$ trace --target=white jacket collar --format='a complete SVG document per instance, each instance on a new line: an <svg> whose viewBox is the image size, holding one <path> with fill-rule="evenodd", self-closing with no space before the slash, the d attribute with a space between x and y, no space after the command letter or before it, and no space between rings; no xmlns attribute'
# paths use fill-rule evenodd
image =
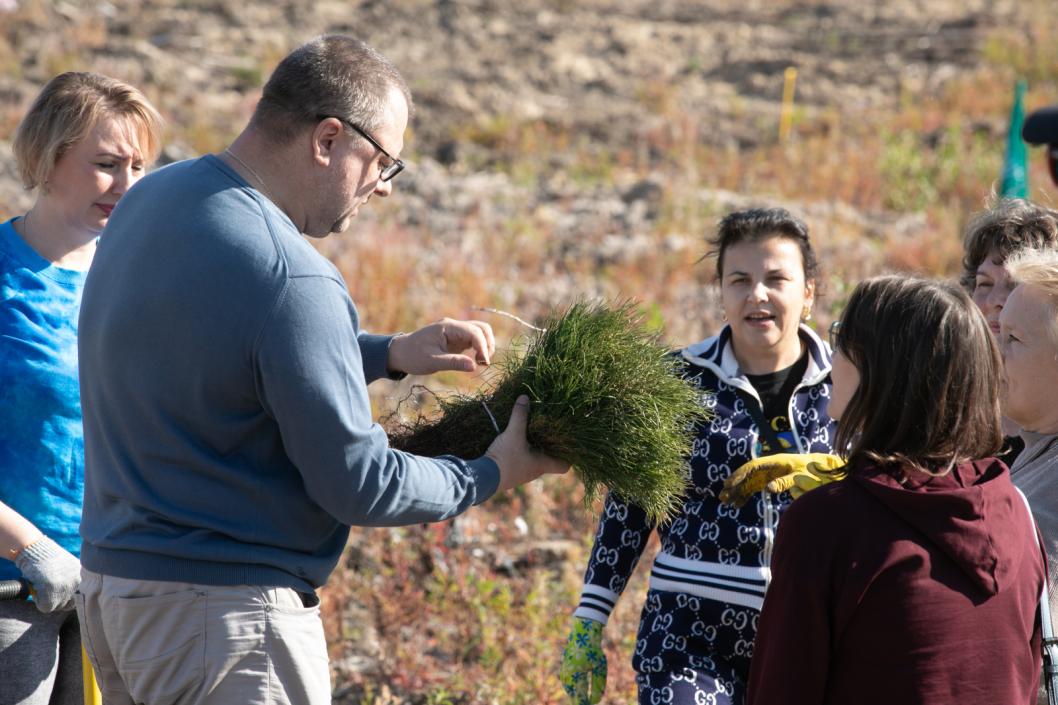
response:
<svg viewBox="0 0 1058 705"><path fill-rule="evenodd" d="M726 324L717 335L693 344L682 350L682 355L689 363L711 369L723 382L740 386L748 382L735 357L731 343L731 328ZM807 347L808 355L808 364L801 384L812 385L821 382L831 371L831 352L828 345L807 325L800 323L799 332Z"/></svg>

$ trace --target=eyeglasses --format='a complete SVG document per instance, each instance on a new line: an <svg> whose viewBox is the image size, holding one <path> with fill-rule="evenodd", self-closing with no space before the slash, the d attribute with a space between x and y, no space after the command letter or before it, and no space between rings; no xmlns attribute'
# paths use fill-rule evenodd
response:
<svg viewBox="0 0 1058 705"><path fill-rule="evenodd" d="M838 351L838 344L840 340L841 326L841 320L837 319L831 323L828 329L828 341L832 351Z"/></svg>
<svg viewBox="0 0 1058 705"><path fill-rule="evenodd" d="M353 123L343 118L337 116L317 115L316 120L321 121L333 117L356 132L365 139L391 161L388 164L382 167L379 177L381 181L386 182L392 179L404 169L405 165L403 161L391 155L373 138L365 131Z"/></svg>

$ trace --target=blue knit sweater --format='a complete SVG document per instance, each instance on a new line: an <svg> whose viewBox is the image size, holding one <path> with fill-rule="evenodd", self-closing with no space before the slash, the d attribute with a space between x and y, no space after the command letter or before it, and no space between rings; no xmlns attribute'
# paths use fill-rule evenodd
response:
<svg viewBox="0 0 1058 705"><path fill-rule="evenodd" d="M346 543L349 525L393 526L449 518L488 498L498 486L498 469L492 460L425 459L389 449L385 432L373 421L366 383L385 375L389 339L360 332L358 313L337 270L302 237L290 219L215 156L170 165L144 178L119 202L106 228L84 290L79 343L86 448L85 503L81 528L83 565L94 571L126 578L221 584L249 584L311 589L324 583Z"/></svg>

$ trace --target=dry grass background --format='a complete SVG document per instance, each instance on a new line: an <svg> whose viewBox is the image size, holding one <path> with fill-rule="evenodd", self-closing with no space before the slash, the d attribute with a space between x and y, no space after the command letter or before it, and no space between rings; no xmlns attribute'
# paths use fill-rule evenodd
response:
<svg viewBox="0 0 1058 705"><path fill-rule="evenodd" d="M807 219L819 248L826 294L815 315L826 326L858 279L889 269L950 277L959 269L960 233L970 213L982 209L999 176L1014 79L1029 80L1028 108L1058 101L1058 14L1049 0L876 2L668 0L396 0L392 2L165 0L56 1L0 0L0 218L23 212L32 198L16 185L6 142L39 85L61 70L88 69L116 75L141 87L170 120L166 160L220 149L240 130L272 66L293 46L323 30L353 33L378 46L405 72L420 105L405 154L412 164L389 201L374 201L349 233L318 245L342 270L369 330L402 330L443 315L474 316L473 306L494 306L532 320L580 295L637 299L674 346L714 331L720 315L702 239L722 213L751 204L783 204ZM353 530L347 553L323 594L337 701L356 704L559 703L563 700L555 674L596 518L583 507L573 478L551 478L498 498L447 524L387 530ZM611 676L605 703L635 700L629 661L645 584L645 560L606 630ZM377 413L389 414L417 382L435 389L473 387L478 381L450 375L375 388ZM789 64L800 68L792 135L783 144L776 138L783 69ZM1033 197L1054 204L1058 195L1034 150L1030 170ZM506 318L489 317L504 342L522 332Z"/></svg>

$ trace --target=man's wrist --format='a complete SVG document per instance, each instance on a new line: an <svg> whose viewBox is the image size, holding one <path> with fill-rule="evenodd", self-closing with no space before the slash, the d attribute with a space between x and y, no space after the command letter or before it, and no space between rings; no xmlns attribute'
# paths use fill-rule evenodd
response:
<svg viewBox="0 0 1058 705"><path fill-rule="evenodd" d="M403 332L399 332L390 337L387 347L386 369L388 376L391 380L399 380L406 376L407 373L393 361L394 343L408 335Z"/></svg>

